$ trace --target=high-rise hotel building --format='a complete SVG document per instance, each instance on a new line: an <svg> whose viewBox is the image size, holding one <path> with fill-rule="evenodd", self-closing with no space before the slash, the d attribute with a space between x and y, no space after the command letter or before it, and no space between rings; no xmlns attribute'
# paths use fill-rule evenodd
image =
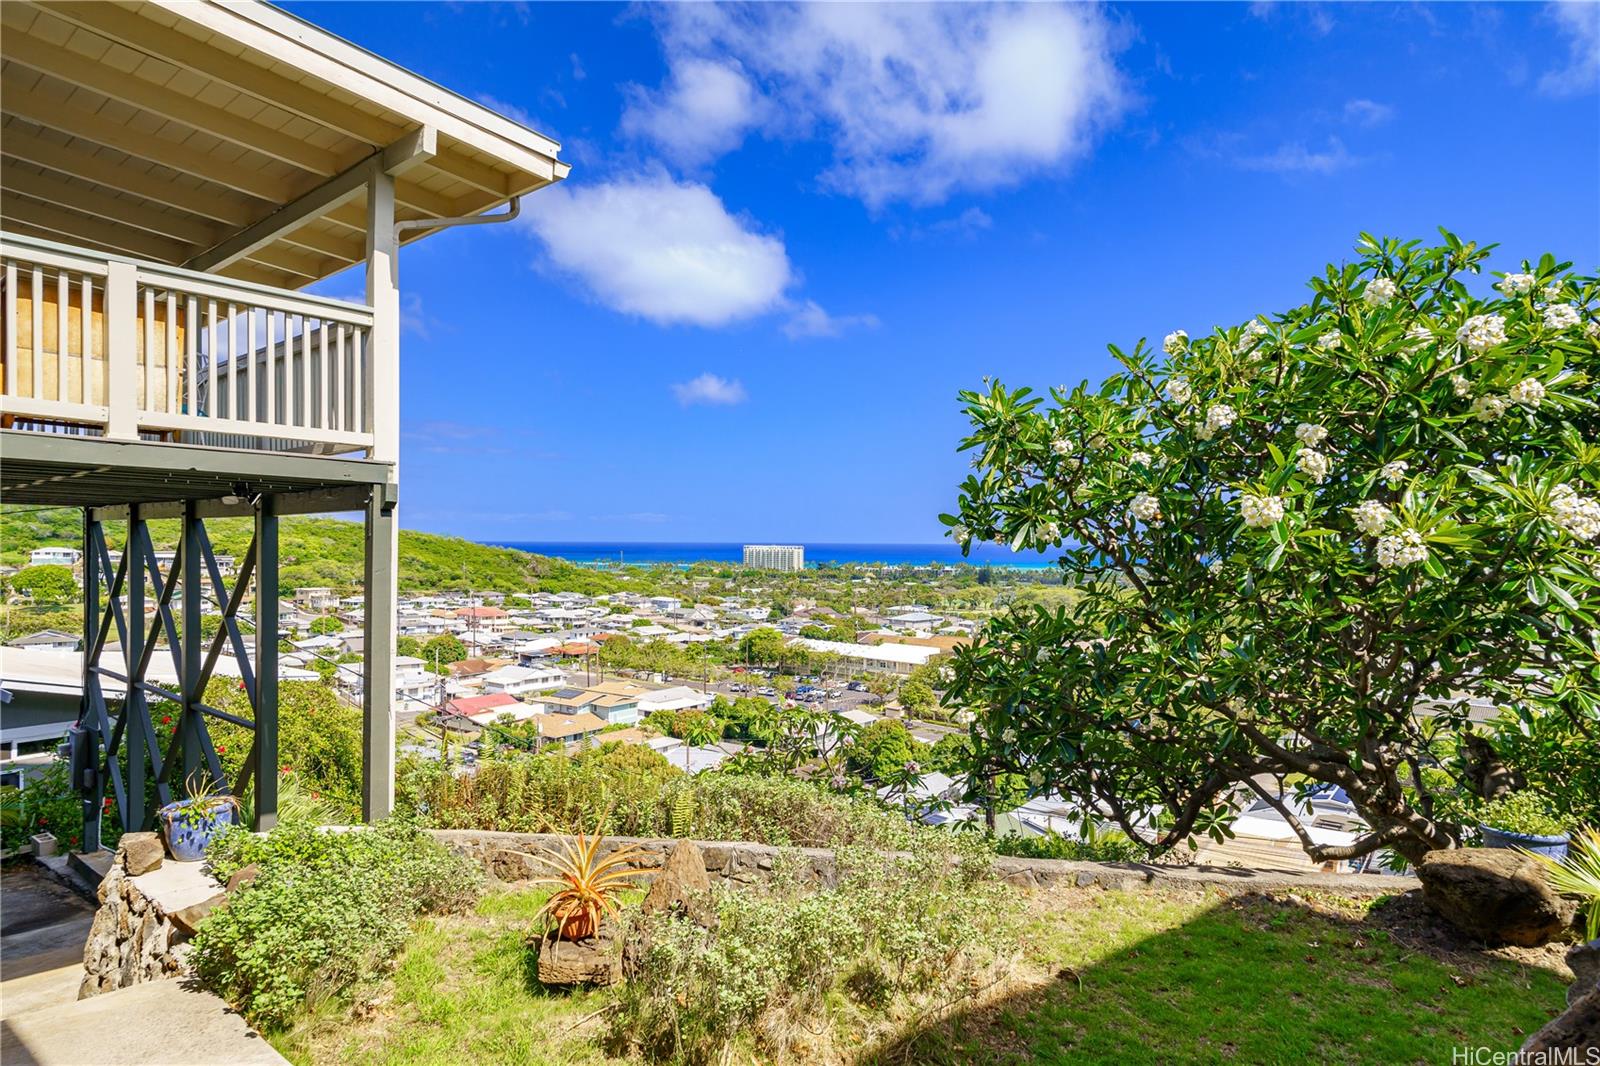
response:
<svg viewBox="0 0 1600 1066"><path fill-rule="evenodd" d="M747 567L783 571L799 571L804 569L804 547L799 545L743 545L743 564Z"/></svg>

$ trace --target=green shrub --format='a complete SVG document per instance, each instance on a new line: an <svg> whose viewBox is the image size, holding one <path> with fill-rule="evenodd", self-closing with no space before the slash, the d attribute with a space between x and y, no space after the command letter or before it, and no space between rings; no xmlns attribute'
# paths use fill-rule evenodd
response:
<svg viewBox="0 0 1600 1066"><path fill-rule="evenodd" d="M1477 807L1475 817L1480 824L1506 832L1537 836L1561 836L1567 829L1556 815L1554 806L1549 798L1531 789L1523 789Z"/></svg>
<svg viewBox="0 0 1600 1066"><path fill-rule="evenodd" d="M194 967L201 982L236 1006L254 1024L271 1028L285 1025L295 1014L386 968L405 943L413 921L422 914L457 912L470 905L482 887L476 867L440 846L412 823L396 819L372 828L340 832L319 829L305 822L285 823L263 838L238 830L226 832L213 844L207 858L221 879L250 863L260 864L259 876L233 893L228 904L207 918L194 940Z"/></svg>
<svg viewBox="0 0 1600 1066"><path fill-rule="evenodd" d="M825 1038L831 1027L822 1021L839 999L878 1009L896 994L953 999L981 969L1004 963L991 948L1011 937L1009 889L987 878L983 852L926 848L914 856L887 856L869 849L848 848L840 850L838 885L812 892L780 874L769 891L717 889L717 929L709 931L678 915L656 916L650 920L648 947L639 973L619 992L611 1036L618 1045L653 1059L687 1063L729 1061L735 1043L747 1033L759 1048L780 1058L793 1050L793 1037L804 1029L811 1055L819 1028Z"/></svg>
<svg viewBox="0 0 1600 1066"><path fill-rule="evenodd" d="M842 795L790 777L765 777L719 773L685 774L657 753L637 745L608 744L570 757L563 754L521 755L484 761L473 774L456 774L435 763L417 763L400 776L399 801L435 827L530 832L583 830L611 835L753 841L778 846L824 846L855 843L894 849L912 848L920 837L935 831L909 825L902 814L887 810L873 798Z"/></svg>
<svg viewBox="0 0 1600 1066"><path fill-rule="evenodd" d="M1103 862L1142 862L1148 858L1146 849L1119 831L1095 831L1085 837L1075 838L1052 832L1042 836L1011 836L998 838L994 843L998 854L1028 858L1057 859Z"/></svg>

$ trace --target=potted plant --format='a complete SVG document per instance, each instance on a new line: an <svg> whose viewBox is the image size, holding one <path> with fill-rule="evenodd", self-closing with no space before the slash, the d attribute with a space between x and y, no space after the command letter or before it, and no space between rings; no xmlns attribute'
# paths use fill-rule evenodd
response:
<svg viewBox="0 0 1600 1066"><path fill-rule="evenodd" d="M162 806L157 813L169 851L174 859L181 862L197 862L203 860L207 846L223 828L238 823L240 815L239 803L234 796L218 792L197 771L186 784L186 798Z"/></svg>
<svg viewBox="0 0 1600 1066"><path fill-rule="evenodd" d="M1534 857L1546 866L1548 880L1557 894L1576 895L1582 900L1581 910L1585 918L1587 940L1600 946L1600 830L1590 828L1579 832L1569 852L1562 858L1554 858L1534 852Z"/></svg>
<svg viewBox="0 0 1600 1066"><path fill-rule="evenodd" d="M560 885L535 916L544 920L546 937L554 929L557 939L569 941L585 940L595 936L605 915L619 916L615 897L624 888L633 886L632 878L640 872L632 863L643 854L635 847L619 848L602 857L598 854L605 838L597 835L590 839L580 832L574 841L565 841L559 849L545 848L540 858L552 870L553 876L535 879L534 884Z"/></svg>
<svg viewBox="0 0 1600 1066"><path fill-rule="evenodd" d="M1548 801L1540 794L1531 790L1521 790L1485 804L1477 811L1483 846L1520 849L1559 860L1567 854L1569 838L1561 822L1556 818Z"/></svg>

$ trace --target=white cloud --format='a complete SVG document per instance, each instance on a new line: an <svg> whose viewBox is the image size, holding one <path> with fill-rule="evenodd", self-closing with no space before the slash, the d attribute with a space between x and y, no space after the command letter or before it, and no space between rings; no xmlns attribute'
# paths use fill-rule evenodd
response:
<svg viewBox="0 0 1600 1066"><path fill-rule="evenodd" d="M764 110L764 102L737 64L690 58L673 65L670 86L655 95L635 86L630 88L631 101L622 118L622 132L652 139L670 159L691 165L707 162L738 146L748 130L757 125Z"/></svg>
<svg viewBox="0 0 1600 1066"><path fill-rule="evenodd" d="M570 188L562 184L531 199L527 225L544 241L551 265L579 280L602 305L661 324L685 323L713 327L765 313L781 305L793 275L782 239L762 233L732 214L707 186L654 173Z"/></svg>
<svg viewBox="0 0 1600 1066"><path fill-rule="evenodd" d="M835 316L830 314L813 300L807 300L794 310L789 319L782 327L784 334L791 340L810 338L835 338L854 328L876 328L879 322L875 315L867 314Z"/></svg>
<svg viewBox="0 0 1600 1066"><path fill-rule="evenodd" d="M1309 148L1302 142L1285 143L1270 153L1238 156L1232 161L1242 169L1284 174L1301 173L1330 174L1358 164L1362 160L1350 154L1340 139L1330 137L1326 148L1320 151Z"/></svg>
<svg viewBox="0 0 1600 1066"><path fill-rule="evenodd" d="M822 134L831 140L834 160L822 176L824 183L876 207L895 201L938 203L959 189L983 190L1015 184L1039 172L1055 171L1087 154L1097 133L1118 118L1128 95L1114 61L1113 27L1090 7L884 4L726 7L701 3L663 6L657 15L672 75L663 91L642 100L624 126L670 144L669 132L705 128L690 139L702 154L733 146L753 122L771 134ZM747 89L763 94L766 107L739 95Z"/></svg>
<svg viewBox="0 0 1600 1066"><path fill-rule="evenodd" d="M1547 5L1546 12L1555 23L1560 34L1567 39L1568 55L1566 66L1546 72L1540 79L1538 85L1541 92L1554 96L1570 96L1592 92L1600 87L1600 5L1582 0L1567 0Z"/></svg>
<svg viewBox="0 0 1600 1066"><path fill-rule="evenodd" d="M1358 98L1347 101L1344 108L1344 117L1347 122L1364 127L1374 127L1390 121L1396 113L1392 106L1363 98Z"/></svg>
<svg viewBox="0 0 1600 1066"><path fill-rule="evenodd" d="M726 379L708 371L686 382L673 384L671 388L679 403L685 406L697 404L720 405L725 406L743 403L749 396L741 381Z"/></svg>

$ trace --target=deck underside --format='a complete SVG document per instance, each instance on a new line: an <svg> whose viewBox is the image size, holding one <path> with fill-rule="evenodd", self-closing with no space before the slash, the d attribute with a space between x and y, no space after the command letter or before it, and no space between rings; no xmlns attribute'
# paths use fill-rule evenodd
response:
<svg viewBox="0 0 1600 1066"><path fill-rule="evenodd" d="M393 466L375 461L192 446L176 443L124 441L17 430L0 431L0 500L9 505L71 506L95 508L103 519L117 518L116 510L131 504L142 505L145 518L179 516L185 500L201 501L200 517L251 514L251 497L268 494L278 496L278 513L321 513L360 509L366 505L374 486L386 487L392 503Z"/></svg>

